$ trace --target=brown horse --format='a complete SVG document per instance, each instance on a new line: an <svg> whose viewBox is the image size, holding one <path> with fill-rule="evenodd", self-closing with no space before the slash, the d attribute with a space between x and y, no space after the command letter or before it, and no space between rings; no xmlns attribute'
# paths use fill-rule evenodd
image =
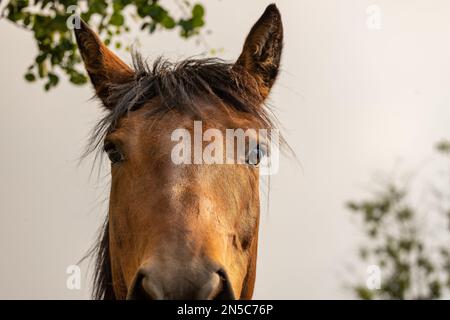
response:
<svg viewBox="0 0 450 320"><path fill-rule="evenodd" d="M234 64L217 59L188 60L173 64L159 58L151 67L143 62L139 55L134 54L134 68L124 63L101 42L96 34L84 23L75 32L77 43L97 96L106 110L106 115L96 128L92 142L94 146L102 146L111 161L111 183L109 211L98 245L94 293L95 299L250 299L253 293L256 269L259 215L259 170L257 161L230 165L175 164L171 159L172 138L171 133L179 127L192 132L194 120L201 120L204 129L211 128L224 132L228 128L274 128L265 100L278 74L283 36L281 17L276 5L269 5L247 36L241 55Z"/></svg>

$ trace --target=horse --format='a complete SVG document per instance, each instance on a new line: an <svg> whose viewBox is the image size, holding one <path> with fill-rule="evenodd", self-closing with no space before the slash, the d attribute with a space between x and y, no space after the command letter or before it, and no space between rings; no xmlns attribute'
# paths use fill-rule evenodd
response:
<svg viewBox="0 0 450 320"><path fill-rule="evenodd" d="M93 298L113 300L131 299L144 300L176 299L224 300L252 298L255 283L260 207L259 191L260 175L257 161L234 164L175 164L171 158L173 142L172 133L179 127L191 134L195 121L201 121L203 128L224 132L228 128L241 128L272 129L276 127L273 115L266 101L279 72L283 41L283 28L279 9L273 4L268 6L246 37L241 54L234 63L215 58L202 58L171 62L161 58L150 64L143 60L140 54L133 52L132 66L125 63L104 44L93 30L83 21L74 31L77 44L88 75L105 114L95 128L91 141L91 147L107 155L111 164L110 170L111 182L109 198L109 209L96 246ZM256 154L257 160L263 156L259 141L254 149L247 151L247 156Z"/></svg>

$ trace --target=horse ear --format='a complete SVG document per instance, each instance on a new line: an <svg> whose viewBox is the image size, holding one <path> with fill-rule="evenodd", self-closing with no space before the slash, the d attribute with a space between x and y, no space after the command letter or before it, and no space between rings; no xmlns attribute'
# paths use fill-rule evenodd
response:
<svg viewBox="0 0 450 320"><path fill-rule="evenodd" d="M111 90L113 86L129 81L134 77L134 71L117 56L104 45L97 35L85 22L81 20L80 27L75 29L75 35L78 46L87 71L98 96L102 101L104 105L107 109L112 109L116 102L111 100Z"/></svg>
<svg viewBox="0 0 450 320"><path fill-rule="evenodd" d="M236 63L245 68L248 72L254 76L258 83L263 99L267 97L273 84L277 77L279 68L283 42L283 28L280 13L275 4L271 4L266 9L264 13L254 25L248 35L243 46L243 50Z"/></svg>

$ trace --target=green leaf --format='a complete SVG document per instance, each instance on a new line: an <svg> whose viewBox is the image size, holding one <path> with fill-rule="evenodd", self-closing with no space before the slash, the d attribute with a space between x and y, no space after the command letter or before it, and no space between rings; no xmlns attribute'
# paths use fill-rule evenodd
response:
<svg viewBox="0 0 450 320"><path fill-rule="evenodd" d="M27 81L30 82L34 82L36 79L35 75L32 73L26 73L24 76Z"/></svg>
<svg viewBox="0 0 450 320"><path fill-rule="evenodd" d="M123 15L118 13L114 13L111 17L109 22L111 25L118 26L122 26L124 23L124 17Z"/></svg>
<svg viewBox="0 0 450 320"><path fill-rule="evenodd" d="M74 70L73 71L71 74L70 79L71 82L77 85L81 85L86 83L87 81L87 77L84 75Z"/></svg>
<svg viewBox="0 0 450 320"><path fill-rule="evenodd" d="M97 13L101 15L104 15L108 6L108 4L103 0L97 0L95 1L90 1L89 6L89 11L92 13Z"/></svg>
<svg viewBox="0 0 450 320"><path fill-rule="evenodd" d="M16 22L23 19L24 15L23 13L19 12L10 12L10 14L6 17L10 20L14 22Z"/></svg>
<svg viewBox="0 0 450 320"><path fill-rule="evenodd" d="M153 6L148 7L148 10L144 11L146 16L147 15L153 18L153 20L160 21L165 13L165 10L160 6L156 4L152 5Z"/></svg>
<svg viewBox="0 0 450 320"><path fill-rule="evenodd" d="M367 300L371 300L374 298L373 293L373 292L365 287L361 286L359 286L355 288L355 291L357 295L360 299Z"/></svg>
<svg viewBox="0 0 450 320"><path fill-rule="evenodd" d="M450 153L450 141L444 140L440 142L436 145L436 150L442 153Z"/></svg>
<svg viewBox="0 0 450 320"><path fill-rule="evenodd" d="M39 63L38 66L38 73L40 78L44 78L47 74L47 69L44 63Z"/></svg>
<svg viewBox="0 0 450 320"><path fill-rule="evenodd" d="M173 18L169 16L165 16L162 20L161 23L165 28L170 29L174 28L176 25L176 24Z"/></svg>
<svg viewBox="0 0 450 320"><path fill-rule="evenodd" d="M193 6L192 12L193 16L197 18L202 18L204 15L205 11L203 6L199 4L197 4Z"/></svg>
<svg viewBox="0 0 450 320"><path fill-rule="evenodd" d="M44 62L47 57L47 53L43 53L39 55L38 55L35 60L36 62L36 63L40 64Z"/></svg>
<svg viewBox="0 0 450 320"><path fill-rule="evenodd" d="M67 77L72 84L80 85L87 82L87 76L75 70L82 64L73 36L73 32L67 28L66 21L73 13L65 10L71 5L78 5L76 0L63 0L59 1L45 0L34 1L24 0L7 1L5 8L5 17L20 27L27 27L32 33L38 52L32 64L25 72L24 79L30 82L35 81L39 78L45 80L44 89L49 90L59 84L62 76ZM106 45L114 44L116 48L129 48L129 45L117 40L121 33L130 32L130 27L126 24L130 18L138 19L142 30L154 32L160 27L166 29L175 29L178 25L181 29L180 36L186 38L198 34L198 30L204 23L205 8L199 3L193 6L183 0L180 5L191 9L191 16L176 18L156 0L119 0L115 1L99 0L89 0L87 8L79 8L81 12L77 12L85 22L92 25L93 18L102 18L97 26L101 38ZM125 14L131 6L133 10L130 15Z"/></svg>
<svg viewBox="0 0 450 320"><path fill-rule="evenodd" d="M53 73L49 73L48 75L49 81L52 86L56 86L57 85L59 81L59 77L55 74Z"/></svg>

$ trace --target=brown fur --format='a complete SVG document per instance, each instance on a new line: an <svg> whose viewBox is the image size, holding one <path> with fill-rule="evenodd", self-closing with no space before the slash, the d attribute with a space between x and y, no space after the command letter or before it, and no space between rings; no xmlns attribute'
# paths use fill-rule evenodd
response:
<svg viewBox="0 0 450 320"><path fill-rule="evenodd" d="M111 186L109 212L99 249L96 279L96 298L126 299L139 274L138 270L152 270L152 276L159 279L166 298L187 297L186 286L200 285L206 270L220 266L227 278L235 297L239 299L251 299L255 283L259 214L259 174L257 168L246 165L174 165L170 158L173 143L169 137L176 128L185 128L193 132L193 120L203 120L203 130L215 128L225 133L226 128L272 128L272 124L264 106L264 101L278 74L282 43L282 28L280 15L275 5L270 5L252 29L244 45L243 51L235 65L210 60L166 66L157 65L153 71L145 68L139 58L134 71L102 44L93 31L85 24L75 34L87 70L98 95L109 112L99 127L96 137L118 147L124 156L124 161L111 167ZM213 291L208 297L213 299L217 293Z"/></svg>

